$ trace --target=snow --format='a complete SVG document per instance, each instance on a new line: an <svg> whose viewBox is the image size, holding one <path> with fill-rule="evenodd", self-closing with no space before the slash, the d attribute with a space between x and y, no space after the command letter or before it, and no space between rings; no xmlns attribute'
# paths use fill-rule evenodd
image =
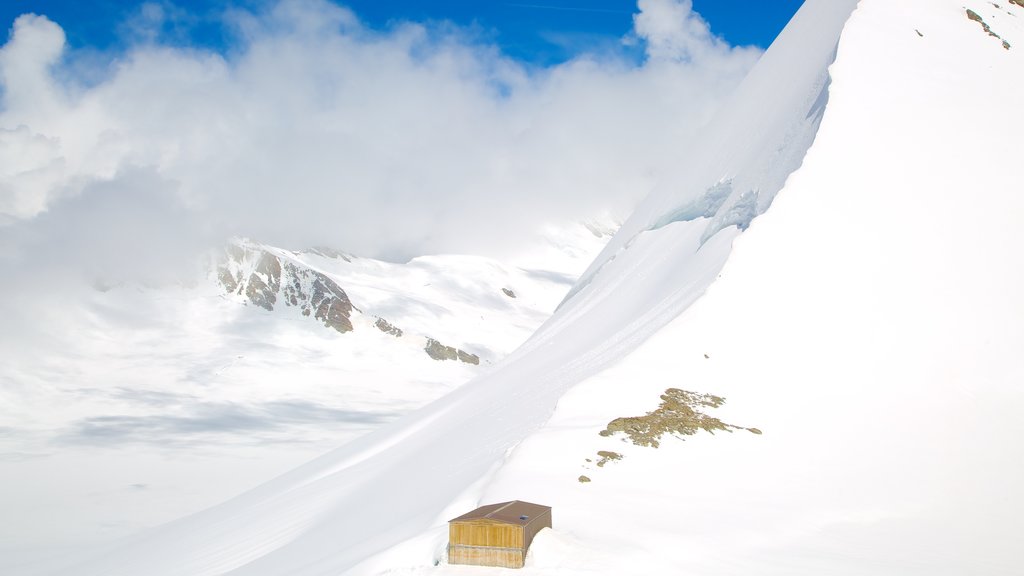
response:
<svg viewBox="0 0 1024 576"><path fill-rule="evenodd" d="M354 331L343 335L281 303L271 312L247 303L244 296L226 295L214 276L194 286L145 287L126 285L78 294L79 309L59 304L60 316L37 318L40 334L4 344L0 374L0 472L5 487L0 499L0 572L10 574L15 564L95 547L223 501L446 394L512 351L549 316L573 281L608 239L579 224L562 224L526 240L513 263L460 255L435 255L400 264L350 256L344 259L253 244L299 266L326 274L344 288L357 308ZM431 359L423 350L426 335L481 356L481 366ZM401 338L385 334L372 325L377 314L406 331ZM516 298L506 297L501 288L513 289Z"/></svg>
<svg viewBox="0 0 1024 576"><path fill-rule="evenodd" d="M828 100L829 76L827 68L834 58L839 31L856 4L856 0L836 0L832 2L807 2L713 119L682 153L679 172L674 178L667 178L645 198L570 293L567 300L588 285L605 264L631 243L637 235L675 220L692 218L695 206L701 212L714 210L712 220L705 224L704 240L731 226L747 227L752 219L767 209L789 175L798 168L816 133ZM723 192L729 193L726 199L721 198Z"/></svg>
<svg viewBox="0 0 1024 576"><path fill-rule="evenodd" d="M1018 538L1024 531L1024 460L1016 439L1024 435L1021 348L1024 338L1019 222L1024 206L1019 194L1020 166L1012 159L1013 142L1024 126L1024 113L991 100L1017 101L1024 87L1020 56L977 31L956 2L908 1L899 3L862 1L846 27L833 73L832 97L816 142L773 206L739 238L721 276L702 299L617 364L568 391L545 426L525 439L477 494L480 502L500 501L513 496L554 505L555 528L537 538L523 574L894 574L1019 574L1024 557ZM761 436L739 432L668 439L656 450L597 435L610 420L655 409L659 394L671 386L723 395L729 402L714 414L725 421L764 430ZM395 566L395 574L486 574L425 563L426 550L394 549L366 566ZM599 450L619 450L625 458L601 469L585 462ZM1021 38L1004 18L1001 36ZM979 2L969 6L980 13L994 10ZM999 207L981 214L967 205Z"/></svg>
<svg viewBox="0 0 1024 576"><path fill-rule="evenodd" d="M468 502L467 487L476 486L525 437L546 423L562 393L636 347L697 299L721 270L738 229L732 226L706 239L705 234L713 219L701 218L635 234L586 286L516 352L478 378L431 405L224 504L139 537L112 554L74 568L75 575L154 574L338 574L354 568L380 551L439 527L438 522L455 501ZM853 3L810 3L801 13L800 26L811 39L790 32L799 46L787 50L801 53L818 45L821 56L800 59L813 69L786 76L793 81L776 101L777 106L794 108L801 127L820 95L835 42ZM740 140L751 131L726 117L722 142ZM801 138L785 138L795 146L773 151L802 157ZM702 190L722 181L720 172L704 183ZM777 67L788 63L767 57L764 65ZM771 69L759 75L772 78Z"/></svg>
<svg viewBox="0 0 1024 576"><path fill-rule="evenodd" d="M520 499L553 505L554 528L538 535L522 574L1018 574L1024 558L1017 541L1024 528L1024 456L1013 439L1024 436L1021 350L1024 345L1020 173L1015 153L1024 118L1017 106L1024 88L1021 51L1005 48L968 19L959 0L809 0L741 89L728 112L707 128L708 139L686 158L687 174L643 203L556 314L518 350L470 383L406 416L224 504L164 526L62 573L89 576L187 574L191 575L490 574L490 569L448 566L443 561L446 520L481 503ZM650 412L669 386L719 395L728 401L713 414L727 422L763 430L667 439L655 450L597 434L611 419ZM1012 46L1024 41L1020 23L1024 8L968 1ZM754 191L760 216L714 232ZM587 462L599 450L619 450L625 457L600 469ZM705 214L720 201L723 182L730 182L730 196L710 218Z"/></svg>

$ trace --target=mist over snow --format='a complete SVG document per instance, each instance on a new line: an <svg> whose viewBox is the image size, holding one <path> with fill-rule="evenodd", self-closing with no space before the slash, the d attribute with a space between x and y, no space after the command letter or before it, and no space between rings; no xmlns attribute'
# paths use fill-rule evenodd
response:
<svg viewBox="0 0 1024 576"><path fill-rule="evenodd" d="M479 30L442 22L398 22L377 30L344 7L322 0L285 0L220 14L226 45L211 50L184 42L190 17L167 2L145 4L119 28L123 42L107 53L69 43L61 22L30 13L17 18L0 42L0 271L0 474L8 490L0 500L0 573L34 552L109 540L212 505L437 398L509 353L541 324L612 232L565 225L610 214L623 219L655 184L669 180L687 155L686 145L762 55L758 49L732 47L715 37L687 0L643 0L621 43L544 68L508 58ZM201 278L202 257L237 235L271 246L284 265L306 257L305 268L335 279L365 317L349 336L335 333L282 304L272 312L234 300L218 285L180 286L177 280ZM481 367L435 361L419 342L426 337L481 355ZM325 245L355 255L402 262L421 255L408 266L290 251ZM378 313L406 332L400 339L380 331L371 323ZM555 237L533 261L541 235L554 229Z"/></svg>
<svg viewBox="0 0 1024 576"><path fill-rule="evenodd" d="M77 576L164 576L230 574L234 576L484 575L489 569L450 565L448 520L478 506L517 499L553 506L554 522L534 540L521 573L534 576L598 574L1019 576L1024 467L1018 440L1024 435L1021 349L1024 345L1024 270L1019 266L1021 202L1017 138L1024 131L1022 57L1024 6L968 0L808 0L706 129L707 137L684 159L691 174L675 191L656 188L623 225L577 290L525 343L487 371L433 402L228 501L145 533L53 573ZM90 420L77 436L94 437L97 426L117 434L133 430L135 420ZM964 192L996 209L979 218L962 210ZM158 479L131 477L121 483L130 495ZM203 425L204 412L187 421L160 419L163 428ZM705 398L714 413L676 402L687 396ZM289 404L285 416L311 418L321 413ZM220 419L231 415L244 427L249 413L212 408ZM705 193L699 202L685 196L690 188Z"/></svg>
<svg viewBox="0 0 1024 576"><path fill-rule="evenodd" d="M61 25L37 14L18 17L0 54L0 258L34 265L86 263L90 277L109 269L132 270L143 261L195 255L197 246L217 245L233 234L283 246L331 245L362 255L401 261L423 253L506 253L541 223L608 212L622 216L685 155L685 143L760 56L759 49L731 47L713 35L688 0L642 0L622 50L584 55L550 68L529 67L505 56L477 32L446 23L397 22L384 31L368 28L349 9L321 0L283 0L256 11L226 10L221 17L231 39L222 52L179 45L173 34L175 11L147 4L125 26L129 46L105 60L68 46ZM645 48L642 63L629 56L628 44Z"/></svg>
<svg viewBox="0 0 1024 576"><path fill-rule="evenodd" d="M524 551L524 575L673 574L780 576L1020 576L1023 509L1024 317L1019 142L1024 129L1024 4L968 0L807 0L763 56L718 41L684 1L642 0L623 45L544 69L516 63L471 31L444 24L397 23L376 31L331 3L285 2L222 16L235 38L217 53L183 46L174 10L147 4L124 29L133 42L108 65L63 48L61 28L42 17L23 17L0 54L3 94L3 180L0 268L14 279L0 283L0 572L6 576L432 576L489 574L490 568L452 566L451 543L487 553L509 551L450 538L449 520L481 505L518 499L552 506L554 521ZM106 285L113 275L160 281L231 234L241 234L205 284ZM549 223L629 210L620 226ZM554 232L538 258L530 236L541 225ZM982 219L963 210L965 194L991 209ZM38 327L32 347L8 308ZM396 259L436 250L401 264L344 253ZM318 243L342 249L294 250Z"/></svg>
<svg viewBox="0 0 1024 576"><path fill-rule="evenodd" d="M481 31L443 23L397 22L382 30L366 26L351 10L320 0L286 0L221 14L228 43L215 51L182 42L189 18L167 3L145 4L121 29L125 42L110 53L70 44L60 23L32 13L18 18L0 43L0 271L0 474L9 490L0 503L0 573L22 553L107 540L207 507L433 399L470 378L474 368L434 361L412 339L419 334L480 353L485 364L508 353L539 325L604 242L579 225L584 242L560 230L586 259L537 270L519 260L545 229L609 214L623 219L656 183L667 181L687 154L686 145L761 56L755 48L734 48L716 38L686 0L643 0L621 43L549 68L525 64L502 54ZM289 251L327 245L359 256L401 261L428 254L477 254L513 262L506 269L474 256L425 258L405 267L304 255L335 277L362 312L382 314L408 332L401 340L362 325L347 339L287 311L245 308L210 286L182 288L167 282L200 278L201 257L237 235ZM407 307L393 312L383 305L395 292Z"/></svg>

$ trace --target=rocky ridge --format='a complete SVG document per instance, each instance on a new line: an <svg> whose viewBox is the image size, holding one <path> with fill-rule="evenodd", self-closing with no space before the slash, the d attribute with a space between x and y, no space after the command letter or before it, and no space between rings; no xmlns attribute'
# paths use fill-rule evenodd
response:
<svg viewBox="0 0 1024 576"><path fill-rule="evenodd" d="M226 258L217 266L217 277L227 293L243 296L247 302L272 312L281 301L287 306L297 307L303 316L312 317L340 333L353 331L352 314L355 309L345 291L334 281L322 273L285 261L260 247L244 244L230 244L226 249Z"/></svg>
<svg viewBox="0 0 1024 576"><path fill-rule="evenodd" d="M343 334L355 331L358 319L395 338L422 338L424 352L434 359L440 361L453 360L474 365L481 364L478 355L442 343L431 337L411 335L387 319L376 316L364 319L362 310L355 306L344 289L330 276L287 257L284 252L244 240L230 242L215 264L216 281L226 294L271 312L284 306L297 308L303 316L316 320L324 326ZM339 258L351 263L351 256L333 249L317 248L311 252L327 258Z"/></svg>

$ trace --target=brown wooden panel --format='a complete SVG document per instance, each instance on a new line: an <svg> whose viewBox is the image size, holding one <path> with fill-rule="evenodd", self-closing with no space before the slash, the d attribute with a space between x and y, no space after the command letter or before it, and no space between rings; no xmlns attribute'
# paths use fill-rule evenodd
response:
<svg viewBox="0 0 1024 576"><path fill-rule="evenodd" d="M451 545L448 550L449 564L456 564L512 568L523 568L525 556L522 550L516 549L482 548Z"/></svg>
<svg viewBox="0 0 1024 576"><path fill-rule="evenodd" d="M483 546L506 548L524 548L524 528L520 526L487 522L451 522L449 543L458 545Z"/></svg>
<svg viewBox="0 0 1024 576"><path fill-rule="evenodd" d="M547 511L533 519L531 521L528 525L524 527L524 549L528 549L537 533L544 528L552 528L552 516L551 511L549 508Z"/></svg>

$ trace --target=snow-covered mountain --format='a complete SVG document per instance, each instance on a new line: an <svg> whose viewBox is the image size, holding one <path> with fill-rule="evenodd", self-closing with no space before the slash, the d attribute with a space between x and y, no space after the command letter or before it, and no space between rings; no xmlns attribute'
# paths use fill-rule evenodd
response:
<svg viewBox="0 0 1024 576"><path fill-rule="evenodd" d="M550 302L544 300L559 284L545 277L533 277L525 270L503 267L488 259L439 256L417 259L413 262L397 266L370 259L361 259L335 250L320 248L304 252L291 252L242 240L230 244L215 265L216 280L231 297L271 312L293 309L298 314L342 334L370 326L394 338L412 342L434 360L452 360L475 365L480 365L480 355L442 343L429 334L437 331L460 342L467 340L493 359L509 351L546 317L544 310L550 308ZM397 314L399 321L368 313L354 306L340 281L358 292L357 300L365 303L365 308ZM475 321L496 312L513 312L498 321L501 330L478 329L484 324ZM526 289L527 305L516 306L519 299L512 285ZM498 346L498 352L471 338L480 336ZM424 294L422 289L435 284L441 286ZM474 328L465 327L466 319L472 320ZM410 325L414 328L428 333L409 332Z"/></svg>
<svg viewBox="0 0 1024 576"><path fill-rule="evenodd" d="M551 313L582 270L608 240L613 222L553 226L523 243L521 255L505 261L466 255L428 255L403 263L391 263L323 248L295 251L237 239L211 258L206 278L165 287L106 282L76 294L79 312L62 316L60 330L41 325L42 339L4 350L0 392L0 472L8 488L0 497L0 572L6 573L37 544L49 553L62 544L95 545L212 505L430 402L486 370L525 340ZM53 470L76 470L76 482L63 482Z"/></svg>
<svg viewBox="0 0 1024 576"><path fill-rule="evenodd" d="M553 506L554 528L538 534L524 572L531 574L1017 574L1023 561L1018 542L1024 516L1024 461L1016 439L1024 436L1024 369L1018 359L1024 343L1020 171L1014 155L1024 122L1018 103L1024 95L1024 6L974 0L809 0L686 159L681 179L656 192L637 210L555 315L515 352L453 393L239 497L147 533L60 573L77 575L184 575L485 574L491 570L444 565L445 521L482 503L521 499ZM659 443L621 433L629 418L644 419Z"/></svg>

